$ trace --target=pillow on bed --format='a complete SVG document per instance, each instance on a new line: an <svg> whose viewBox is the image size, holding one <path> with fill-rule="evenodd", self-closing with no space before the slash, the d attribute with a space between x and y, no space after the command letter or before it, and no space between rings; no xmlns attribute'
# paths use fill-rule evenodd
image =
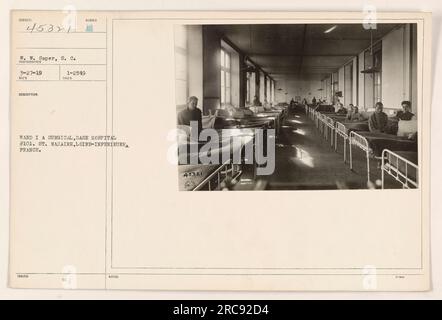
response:
<svg viewBox="0 0 442 320"><path fill-rule="evenodd" d="M202 125L203 129L213 128L216 116L212 115L208 115L210 116L203 116L202 119Z"/></svg>
<svg viewBox="0 0 442 320"><path fill-rule="evenodd" d="M234 108L232 113L232 117L236 119L241 119L245 117L244 109Z"/></svg>
<svg viewBox="0 0 442 320"><path fill-rule="evenodd" d="M230 117L230 114L228 110L224 109L216 109L215 114L215 116L227 118Z"/></svg>
<svg viewBox="0 0 442 320"><path fill-rule="evenodd" d="M407 120L402 120L398 122L398 130L397 135L400 136L408 136L417 132L417 120L411 120L405 121Z"/></svg>
<svg viewBox="0 0 442 320"><path fill-rule="evenodd" d="M265 111L264 107L260 106L254 106L250 108L254 113L261 113Z"/></svg>

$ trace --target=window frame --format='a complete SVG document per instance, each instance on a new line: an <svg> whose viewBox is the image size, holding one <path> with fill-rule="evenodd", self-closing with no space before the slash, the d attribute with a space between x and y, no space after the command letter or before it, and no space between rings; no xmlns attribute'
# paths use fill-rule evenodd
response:
<svg viewBox="0 0 442 320"><path fill-rule="evenodd" d="M251 103L251 73L249 72L247 72L246 77L246 103L249 104Z"/></svg>
<svg viewBox="0 0 442 320"><path fill-rule="evenodd" d="M231 105L232 98L231 95L231 53L221 47L220 66L220 75L221 79L220 84L220 98L221 106L227 106Z"/></svg>

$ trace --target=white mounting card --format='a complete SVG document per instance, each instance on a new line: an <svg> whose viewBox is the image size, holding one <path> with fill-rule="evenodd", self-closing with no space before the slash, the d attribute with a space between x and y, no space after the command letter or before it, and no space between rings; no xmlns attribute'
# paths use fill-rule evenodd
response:
<svg viewBox="0 0 442 320"><path fill-rule="evenodd" d="M381 30L392 27L384 38L373 41L357 38L359 33L347 33L344 40L349 55L352 48L368 41L371 45L343 62L355 63L351 72L352 86L347 87L344 80L334 92L350 90L341 98L361 107L373 95L381 94L386 109L400 108L402 100L413 100L412 110L416 114L418 167L412 178L418 185L405 189L399 176L399 188L380 188L380 177L373 177L365 189L330 187L293 190L246 190L232 192L189 192L183 190L209 187L207 177L242 172L240 166L197 166L182 175L173 159L178 111L185 105L189 96L196 96L204 109L203 119L209 119L213 108L251 99L243 93L251 90L246 82L234 83L235 79L244 79L252 63L266 65L266 48L276 45L265 41L266 26L280 25L282 36L298 25L306 26L307 34L302 53L282 50L279 61L289 54L306 66L322 62L321 58L309 56L309 47L318 36L330 42L348 24L363 26L367 24L366 12L177 12L119 11L11 11L10 110L11 114L11 205L9 286L15 288L209 290L285 290L424 291L430 289L429 222L430 200L431 13L376 13L374 20ZM268 84L264 97L275 104L280 97L277 70L262 68ZM250 47L241 26L254 26L262 40L247 58L242 51ZM381 44L382 48L382 73L372 64L360 69L362 58ZM288 161L303 161L306 170L314 168L314 160L308 162L308 148L288 150ZM219 63L223 47L234 51L249 66L228 69L237 62L233 53ZM351 136L353 157L366 155L355 135ZM386 161L383 166L410 175L404 164ZM376 77L376 72L381 74L382 83L374 81L371 90L362 90L364 82ZM370 144L366 151L371 164L381 163ZM212 26L230 26L228 35L210 31ZM337 61L347 54L331 53L328 61ZM302 118L314 123L308 108ZM390 59L399 46L402 52L398 59ZM288 32L285 39L288 48L294 40ZM293 38L306 35L293 30ZM190 176L199 179L181 182ZM337 81L341 81L341 72L337 70ZM324 85L323 90L332 90L332 86ZM391 170L384 175L391 178Z"/></svg>

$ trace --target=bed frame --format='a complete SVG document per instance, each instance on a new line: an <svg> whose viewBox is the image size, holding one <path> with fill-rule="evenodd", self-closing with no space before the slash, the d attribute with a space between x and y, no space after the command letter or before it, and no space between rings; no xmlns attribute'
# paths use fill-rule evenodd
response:
<svg viewBox="0 0 442 320"><path fill-rule="evenodd" d="M338 135L343 138L344 142L344 163L346 163L347 153L347 142L349 139L349 137L347 133L347 130L344 124L340 122L336 121L335 124L335 145L335 150L337 153L338 139Z"/></svg>
<svg viewBox="0 0 442 320"><path fill-rule="evenodd" d="M191 191L198 191L203 190L206 186L208 191L210 191L218 189L223 181L227 178L230 177L234 180L241 176L243 172L239 165L232 163L230 159L221 165ZM212 180L217 179L214 181Z"/></svg>
<svg viewBox="0 0 442 320"><path fill-rule="evenodd" d="M326 140L330 139L330 147L334 148L333 147L334 143L335 129L336 131L335 125L335 121L331 118L327 116L323 115L324 119L325 137Z"/></svg>
<svg viewBox="0 0 442 320"><path fill-rule="evenodd" d="M330 145L332 148L334 143L335 121L331 118L329 117L324 114L315 111L315 123L318 130L322 135L327 142L330 138Z"/></svg>
<svg viewBox="0 0 442 320"><path fill-rule="evenodd" d="M315 119L315 112L314 108L310 107L309 106L310 113L310 117L313 122Z"/></svg>
<svg viewBox="0 0 442 320"><path fill-rule="evenodd" d="M321 113L317 112L317 126L320 133L323 134L323 117Z"/></svg>
<svg viewBox="0 0 442 320"><path fill-rule="evenodd" d="M220 185L225 179L230 178L234 180L238 179L243 173L242 164L234 164L232 158L231 158L222 164L202 181L193 189L190 191L196 191L205 190L210 191L219 189ZM253 177L255 180L257 173L257 163L253 160ZM252 142L253 148L253 154L255 154L256 142L254 135Z"/></svg>
<svg viewBox="0 0 442 320"><path fill-rule="evenodd" d="M349 135L349 144L350 150L349 148L350 158L350 169L353 170L352 150L352 146L354 145L358 147L366 153L367 169L367 182L370 182L370 157L371 149L369 146L367 139L356 132L355 131L351 131Z"/></svg>
<svg viewBox="0 0 442 320"><path fill-rule="evenodd" d="M391 176L397 181L401 183L404 189L418 188L418 175L419 171L417 165L401 156L388 149L384 149L382 152L382 164L381 168L382 176L382 189L384 189L384 185L385 173L387 173ZM417 174L416 181L408 176L408 168L411 167L415 169ZM406 170L403 173L399 168L399 167L400 162Z"/></svg>
<svg viewBox="0 0 442 320"><path fill-rule="evenodd" d="M319 127L320 131L325 139L327 139L326 121L326 116L324 114L320 113L318 114L319 118Z"/></svg>
<svg viewBox="0 0 442 320"><path fill-rule="evenodd" d="M320 113L316 111L314 111L313 114L315 124L318 130L319 130L320 124Z"/></svg>

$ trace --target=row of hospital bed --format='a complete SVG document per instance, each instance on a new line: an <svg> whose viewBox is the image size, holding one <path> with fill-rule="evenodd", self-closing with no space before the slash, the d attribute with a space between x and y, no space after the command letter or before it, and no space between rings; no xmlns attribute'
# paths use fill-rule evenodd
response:
<svg viewBox="0 0 442 320"><path fill-rule="evenodd" d="M333 106L320 106L318 107L306 106L306 113L314 123L323 138L330 143L330 145L337 153L340 140L343 142L343 152L344 162L347 163L347 148L349 148L349 168L353 170L354 147L360 149L365 154L367 173L367 182L371 182L370 159L376 159L381 162L381 182L382 188L385 188L386 175L393 177L393 179L401 184L403 188L418 188L418 164L417 133L410 134L398 135L383 133L374 133L369 131L368 120L358 121L347 121L346 115L336 114ZM399 127L411 124L407 121L399 121Z"/></svg>
<svg viewBox="0 0 442 320"><path fill-rule="evenodd" d="M218 147L212 148L208 154L205 148L206 142L191 140L190 128L180 128L187 133L178 140L178 150L185 148L187 152L183 153L178 152L179 191L198 191L231 190L235 188L246 169L252 172L254 179L258 165L254 156L250 157L254 152L258 145L266 150L267 132L272 128L277 136L282 123L288 111L286 106L276 106L271 108L257 108L251 112L245 112L238 110L232 112L222 109L217 110L216 114L203 117L203 129L212 129L218 132L220 139ZM191 158L200 159L203 153L223 160L216 163L210 163L204 162L192 163ZM257 130L263 132L262 138L258 139ZM252 153L246 151L252 149ZM193 149L193 153L188 151Z"/></svg>

